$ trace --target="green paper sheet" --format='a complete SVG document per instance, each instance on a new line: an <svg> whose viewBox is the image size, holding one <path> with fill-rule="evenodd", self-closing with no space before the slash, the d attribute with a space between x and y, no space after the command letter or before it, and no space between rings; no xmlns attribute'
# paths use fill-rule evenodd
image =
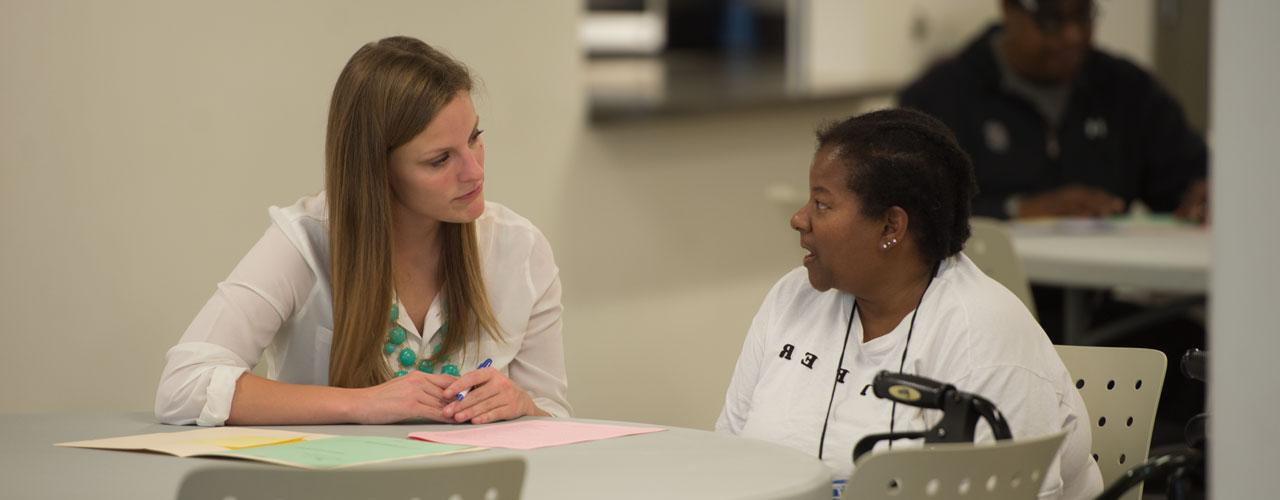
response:
<svg viewBox="0 0 1280 500"><path fill-rule="evenodd" d="M309 469L328 469L346 467L405 459L481 450L477 447L437 444L401 438L366 436L340 436L336 437L269 446L242 449L203 455L247 459Z"/></svg>

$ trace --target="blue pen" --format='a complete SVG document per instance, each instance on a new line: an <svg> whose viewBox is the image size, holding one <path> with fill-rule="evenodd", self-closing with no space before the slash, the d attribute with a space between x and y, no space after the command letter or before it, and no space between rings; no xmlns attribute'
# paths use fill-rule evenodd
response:
<svg viewBox="0 0 1280 500"><path fill-rule="evenodd" d="M492 363L492 358L486 358L483 362L478 365L477 370L483 369L489 367ZM457 393L456 398L457 401L462 401L470 389L466 389Z"/></svg>

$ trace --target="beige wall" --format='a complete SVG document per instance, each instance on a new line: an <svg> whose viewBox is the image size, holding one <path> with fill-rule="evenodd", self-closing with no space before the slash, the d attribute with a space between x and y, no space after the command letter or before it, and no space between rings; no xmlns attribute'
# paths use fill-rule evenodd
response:
<svg viewBox="0 0 1280 500"><path fill-rule="evenodd" d="M0 411L104 408L149 410L163 355L219 282L267 226L266 206L287 203L321 188L323 130L329 92L343 63L362 43L393 34L408 34L432 41L472 65L486 84L478 102L490 137L491 195L553 227L582 109L572 75L576 74L575 3L567 2L452 2L438 1L323 2L3 1L0 5L0 225L0 377L9 382L0 393Z"/></svg>
<svg viewBox="0 0 1280 500"><path fill-rule="evenodd" d="M237 2L173 5L168 2L31 2L0 3L0 163L3 167L0 202L0 377L9 382L0 393L0 412L86 409L149 410L164 354L219 282L267 226L266 206L286 203L321 188L323 126L328 95L341 65L360 44L392 33L417 36L446 49L472 66L484 83L477 97L487 134L490 198L507 204L539 223L557 250L566 289L565 330L573 401L580 415L710 427L747 325L766 288L794 259L783 213L759 201L768 181L801 179L810 147L809 128L829 110L717 117L597 130L583 129L575 2L503 2L501 8L466 2L378 2L357 9L349 2Z"/></svg>
<svg viewBox="0 0 1280 500"><path fill-rule="evenodd" d="M801 254L786 222L788 211L763 201L766 185L804 185L814 123L855 111L841 106L761 110L595 128L584 127L576 36L577 2L378 1L182 2L0 0L0 285L0 411L149 410L165 350L174 343L207 296L268 225L265 209L321 189L323 129L328 95L341 65L361 43L393 34L412 35L444 48L473 67L484 83L477 99L487 139L489 199L506 203L544 228L556 251L565 287L565 331L572 400L579 416L711 427L747 326L766 290Z"/></svg>
<svg viewBox="0 0 1280 500"><path fill-rule="evenodd" d="M1216 131L1212 185L1213 243L1213 270L1210 281L1209 326L1210 335L1209 394L1208 450L1209 498L1268 498L1275 495L1274 464L1280 463L1280 429L1275 424L1275 416L1280 410L1280 373L1276 369L1276 353L1280 351L1280 342L1275 319L1275 301L1280 295L1280 267L1275 262L1280 249L1280 232L1274 216L1280 209L1276 189L1280 184L1280 171L1276 167L1276 139L1280 124L1280 102L1275 95L1275 83L1280 77L1280 65L1261 62L1274 59L1274 48L1280 45L1280 3L1214 1L1212 15L1211 121Z"/></svg>

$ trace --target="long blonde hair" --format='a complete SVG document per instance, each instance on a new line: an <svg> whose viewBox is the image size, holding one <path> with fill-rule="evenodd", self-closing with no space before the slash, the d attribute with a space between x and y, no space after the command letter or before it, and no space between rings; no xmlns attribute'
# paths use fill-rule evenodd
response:
<svg viewBox="0 0 1280 500"><path fill-rule="evenodd" d="M326 138L326 178L333 299L333 335L329 363L329 385L339 387L367 387L386 381L392 375L382 355L393 297L392 256L393 245L392 196L388 164L391 151L420 134L450 100L472 88L472 77L463 65L421 41L407 37L392 37L365 45L352 56L338 78L331 101ZM474 223L442 223L439 233L441 253L439 269L447 323L441 350L430 359L440 359L460 350L484 331L497 338L500 332L482 278Z"/></svg>

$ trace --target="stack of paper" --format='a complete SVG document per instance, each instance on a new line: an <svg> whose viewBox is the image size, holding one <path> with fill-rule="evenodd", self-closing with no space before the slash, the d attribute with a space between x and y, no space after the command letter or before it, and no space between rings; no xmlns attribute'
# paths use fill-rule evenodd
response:
<svg viewBox="0 0 1280 500"><path fill-rule="evenodd" d="M179 432L159 433L94 440L60 443L55 446L118 450L152 451L182 457L220 457L244 459L310 469L330 469L397 460L480 450L474 447L446 445L395 438L359 436L337 436L274 430L234 427L218 427Z"/></svg>
<svg viewBox="0 0 1280 500"><path fill-rule="evenodd" d="M512 423L480 426L464 430L432 432L417 432L409 434L410 438L418 440L453 444L524 450L606 439L624 436L658 432L666 429L655 427L633 427L552 420L526 420Z"/></svg>

